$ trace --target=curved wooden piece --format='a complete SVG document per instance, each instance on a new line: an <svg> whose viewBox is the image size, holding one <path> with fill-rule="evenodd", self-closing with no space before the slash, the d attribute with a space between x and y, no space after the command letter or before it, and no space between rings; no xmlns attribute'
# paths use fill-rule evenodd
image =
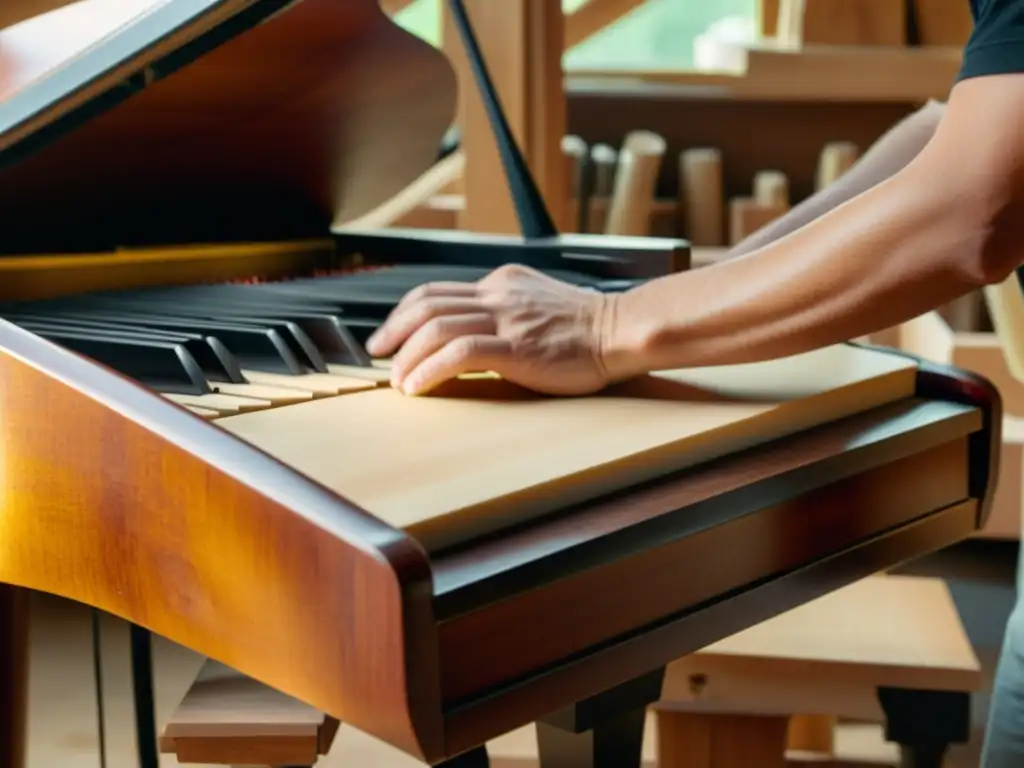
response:
<svg viewBox="0 0 1024 768"><path fill-rule="evenodd" d="M65 596L115 614L223 663L426 760L436 759L442 748L430 567L422 550L404 535L183 409L87 361L6 323L0 323L0 419L4 432L0 462L0 582Z"/></svg>
<svg viewBox="0 0 1024 768"><path fill-rule="evenodd" d="M263 0L244 9L237 0L86 0L0 31L0 106L27 114L0 137L0 217L5 223L0 253L95 250L124 245L264 240L326 236L331 223L361 216L403 189L432 164L454 113L456 86L452 70L442 53L393 24L374 0L300 0L246 29L224 31L242 18L281 7L279 0ZM124 99L87 117L71 110L86 96ZM92 79L84 90L73 86L103 55L111 60L110 74ZM55 107L32 113L30 101L45 88L52 90ZM29 136L32 143L53 129L57 116L68 124L30 151L15 138ZM153 45L144 42L189 18L191 23ZM203 54L201 32L218 44ZM118 46L137 53L113 56ZM83 108L95 113L95 99Z"/></svg>

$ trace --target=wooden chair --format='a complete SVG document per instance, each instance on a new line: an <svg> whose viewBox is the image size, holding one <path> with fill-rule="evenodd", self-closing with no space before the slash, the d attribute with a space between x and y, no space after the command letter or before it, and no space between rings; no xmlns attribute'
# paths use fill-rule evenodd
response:
<svg viewBox="0 0 1024 768"><path fill-rule="evenodd" d="M945 584L938 579L898 576L870 577L722 641L669 666L657 716L659 768L779 768L797 765L852 765L850 758L836 754L834 730L837 719L885 723L886 739L915 766L939 766L948 745L968 740L970 693L981 686L981 670Z"/></svg>

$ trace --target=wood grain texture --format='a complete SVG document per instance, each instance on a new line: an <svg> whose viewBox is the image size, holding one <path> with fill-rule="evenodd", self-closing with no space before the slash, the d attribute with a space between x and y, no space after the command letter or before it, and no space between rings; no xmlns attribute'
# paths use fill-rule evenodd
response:
<svg viewBox="0 0 1024 768"><path fill-rule="evenodd" d="M5 222L2 252L89 250L142 244L323 237L332 223L362 215L400 191L432 163L454 110L456 80L443 54L396 26L373 0L302 0L148 86L0 171L0 214ZM74 27L93 27L93 38L121 23L134 0L85 0L0 32L8 104L15 110L14 97L31 95L27 83L52 70L40 83L75 99L71 82L85 66L82 56L61 70L53 64L69 62L64 39ZM213 21L185 29L152 51L139 54L102 83L107 90L149 64L151 78L167 66L149 61L180 46ZM69 108L65 104L0 136L0 149L10 151L18 133L39 134L42 124ZM122 28L125 43L152 33L155 14ZM231 0L209 12L219 18L237 13L242 4ZM163 3L159 12L183 15L190 6ZM109 47L100 46L91 55L108 55ZM70 24L67 15L90 23Z"/></svg>
<svg viewBox="0 0 1024 768"><path fill-rule="evenodd" d="M185 696L168 720L160 737L161 752L174 753L180 763L206 763L261 766L314 765L320 756L328 753L340 723L312 707L260 683L216 662L207 661Z"/></svg>
<svg viewBox="0 0 1024 768"><path fill-rule="evenodd" d="M0 581L72 598L134 622L219 661L417 755L436 757L441 750L439 692L432 670L436 639L430 603L430 571L422 551L408 538L177 406L7 323L0 324L0 421L4 426L0 492L4 514L0 522ZM46 412L52 428L40 428L39 413Z"/></svg>
<svg viewBox="0 0 1024 768"><path fill-rule="evenodd" d="M937 509L968 499L967 440L961 439L803 494L739 519L681 533L676 539L494 603L444 621L441 626L442 690L446 700L459 702L562 659L581 648L592 648L749 585L768 575L789 571L844 549L892 525L903 524ZM601 601L586 601L585 595L601 595ZM644 590L642 584L658 585Z"/></svg>
<svg viewBox="0 0 1024 768"><path fill-rule="evenodd" d="M413 535L431 552L660 475L912 395L915 367L899 357L840 345L802 356L756 364L663 373L625 384L588 398L542 398L499 380L456 381L425 398L409 398L392 389L380 389L284 408L226 417L218 425ZM400 466L402 483L393 481Z"/></svg>

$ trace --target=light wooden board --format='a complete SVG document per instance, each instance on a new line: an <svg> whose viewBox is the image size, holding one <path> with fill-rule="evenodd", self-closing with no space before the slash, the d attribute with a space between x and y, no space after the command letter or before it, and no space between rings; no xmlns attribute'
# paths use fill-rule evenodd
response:
<svg viewBox="0 0 1024 768"><path fill-rule="evenodd" d="M794 357L757 364L659 373L588 398L542 398L499 380L480 379L456 382L432 396L411 398L387 387L221 419L215 423L395 526L405 528L431 550L686 467L914 394L916 366L909 360L892 354L841 345Z"/></svg>

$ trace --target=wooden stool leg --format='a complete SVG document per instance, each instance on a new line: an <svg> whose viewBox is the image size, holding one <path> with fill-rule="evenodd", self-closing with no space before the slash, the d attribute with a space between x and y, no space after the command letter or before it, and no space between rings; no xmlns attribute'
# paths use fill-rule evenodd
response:
<svg viewBox="0 0 1024 768"><path fill-rule="evenodd" d="M0 585L0 768L24 768L26 747L28 659L28 591L7 585Z"/></svg>
<svg viewBox="0 0 1024 768"><path fill-rule="evenodd" d="M658 768L786 768L785 750L789 717L783 716L767 716L696 713L658 709L657 714L658 752Z"/></svg>
<svg viewBox="0 0 1024 768"><path fill-rule="evenodd" d="M941 768L949 745L956 743L966 743L970 734L970 695L965 692L939 691L921 691L892 688L879 688L878 697L886 717L886 739L899 745L901 750L901 768Z"/></svg>
<svg viewBox="0 0 1024 768"><path fill-rule="evenodd" d="M537 728L540 768L640 768L646 708L660 698L665 669L654 672L558 711L538 722Z"/></svg>

